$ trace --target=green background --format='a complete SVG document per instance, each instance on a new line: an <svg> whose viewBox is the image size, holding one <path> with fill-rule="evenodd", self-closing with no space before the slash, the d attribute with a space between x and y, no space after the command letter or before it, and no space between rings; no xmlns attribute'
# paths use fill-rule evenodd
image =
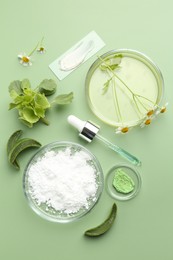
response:
<svg viewBox="0 0 173 260"><path fill-rule="evenodd" d="M102 1L94 0L82 1L78 0L68 1L51 0L47 1L6 0L1 2L0 14L0 66L1 70L0 85L1 96L0 109L1 126L0 131L0 153L1 157L0 170L0 259L7 260L37 260L74 259L78 260L95 259L123 259L144 260L148 259L167 260L172 260L173 256L172 242L173 238L173 203L172 140L173 123L172 116L172 78L173 64L172 60L173 20L172 11L173 5L171 0L120 1L112 0ZM66 119L69 114L73 114L83 119L90 119L101 126L100 133L113 142L131 152L142 160L142 167L138 168L142 179L142 187L138 196L131 200L124 202L116 201L118 208L117 218L111 230L103 236L97 239L87 239L83 234L85 230L101 223L107 216L114 201L107 193L105 189L98 203L90 213L77 222L66 224L51 223L39 217L29 208L23 193L22 181L24 168L35 150L26 151L20 158L21 172L16 171L8 163L6 153L6 144L9 137L15 130L20 129L24 130L24 137L30 137L38 140L44 145L54 141L63 140L77 142L88 148L99 160L105 176L111 167L125 161L96 140L90 145L78 138L77 132L68 125ZM151 127L141 129L137 128L125 135L116 136L113 128L99 121L92 113L87 105L84 88L85 76L96 56L91 58L60 83L48 67L49 64L92 30L96 31L107 45L98 53L101 54L112 49L125 48L134 49L143 52L157 64L162 72L165 83L165 102L169 101L168 112L154 121ZM8 105L11 100L8 91L9 83L15 79L29 78L34 88L45 78L51 78L56 80L59 86L57 94L66 93L73 91L75 97L73 103L63 108L53 108L48 114L51 126L46 126L40 123L30 130L18 121L16 111L8 111ZM47 50L46 54L41 56L35 52L33 66L27 68L20 65L16 56L23 51L29 53L43 36L45 37L44 45Z"/></svg>

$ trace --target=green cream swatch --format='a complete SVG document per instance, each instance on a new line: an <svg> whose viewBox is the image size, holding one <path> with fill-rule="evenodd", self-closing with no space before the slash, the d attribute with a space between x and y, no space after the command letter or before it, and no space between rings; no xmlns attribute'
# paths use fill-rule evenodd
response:
<svg viewBox="0 0 173 260"><path fill-rule="evenodd" d="M135 186L135 184L131 177L127 174L121 169L117 169L114 176L113 182L113 186L118 192L126 194L132 192L134 190Z"/></svg>

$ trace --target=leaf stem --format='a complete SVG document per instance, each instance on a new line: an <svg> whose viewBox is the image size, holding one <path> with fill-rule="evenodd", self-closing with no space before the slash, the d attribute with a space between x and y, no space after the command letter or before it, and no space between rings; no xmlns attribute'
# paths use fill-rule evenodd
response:
<svg viewBox="0 0 173 260"><path fill-rule="evenodd" d="M41 48L44 40L44 36L43 36L40 42L40 43Z"/></svg>
<svg viewBox="0 0 173 260"><path fill-rule="evenodd" d="M156 103L146 97L143 96L138 94L134 94L137 96L146 100L150 102L154 105L156 105Z"/></svg>
<svg viewBox="0 0 173 260"><path fill-rule="evenodd" d="M113 81L112 85L113 83L112 87L114 98L114 106L116 110L118 118L118 120L122 122L122 120L123 122L121 113L120 109L118 97L115 84L115 81Z"/></svg>
<svg viewBox="0 0 173 260"><path fill-rule="evenodd" d="M146 97L139 94L134 93L126 83L116 74L105 60L98 56L99 59L106 65L107 69L109 69L113 75L110 78L112 81L113 77L114 77L118 79L127 89L131 94L132 96L132 100L133 100L136 107L138 111L138 112L142 113L141 112L137 103L137 101L140 103L143 108L147 111L149 109L142 103L143 102L139 99L142 98L146 100L154 105L156 105L156 103Z"/></svg>
<svg viewBox="0 0 173 260"><path fill-rule="evenodd" d="M105 63L108 69L112 72L113 76L110 78L116 77L126 88L130 91L132 95L134 95L133 91L129 88L127 84L114 72L109 65L110 64L107 64L100 56L99 58L100 60Z"/></svg>
<svg viewBox="0 0 173 260"><path fill-rule="evenodd" d="M28 56L30 57L36 50L38 48L39 42L38 42L34 49L30 52Z"/></svg>
<svg viewBox="0 0 173 260"><path fill-rule="evenodd" d="M140 115L142 115L142 114L136 101L136 97L134 96L133 95L133 100L138 112L139 112Z"/></svg>
<svg viewBox="0 0 173 260"><path fill-rule="evenodd" d="M44 117L45 118L40 118L40 119L45 125L49 125L49 121Z"/></svg>

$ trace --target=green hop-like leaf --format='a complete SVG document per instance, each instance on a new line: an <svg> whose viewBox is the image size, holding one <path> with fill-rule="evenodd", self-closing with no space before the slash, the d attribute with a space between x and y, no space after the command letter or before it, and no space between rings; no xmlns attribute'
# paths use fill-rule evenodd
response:
<svg viewBox="0 0 173 260"><path fill-rule="evenodd" d="M50 104L44 94L37 93L35 96L34 100L36 105L40 106L44 109L46 109L50 107Z"/></svg>
<svg viewBox="0 0 173 260"><path fill-rule="evenodd" d="M21 86L22 90L26 89L30 89L31 87L30 81L27 79L23 79L21 82Z"/></svg>
<svg viewBox="0 0 173 260"><path fill-rule="evenodd" d="M39 121L39 117L35 115L34 110L30 107L26 107L21 111L20 112L20 119L22 119L26 121L31 124L35 123Z"/></svg>
<svg viewBox="0 0 173 260"><path fill-rule="evenodd" d="M55 81L51 79L45 79L40 83L39 87L39 91L40 93L44 93L46 97L47 96L54 94L56 91L57 85Z"/></svg>
<svg viewBox="0 0 173 260"><path fill-rule="evenodd" d="M119 63L120 65L123 56L121 55L123 54L117 54L112 57L109 57L105 59L104 60L102 64L101 63L100 68L102 71L106 71L108 68L108 70L112 69L110 70L114 70L118 68L119 68Z"/></svg>
<svg viewBox="0 0 173 260"><path fill-rule="evenodd" d="M54 99L53 103L55 103L59 105L63 105L70 104L72 102L73 98L73 92L68 93L70 94L63 94L58 96Z"/></svg>
<svg viewBox="0 0 173 260"><path fill-rule="evenodd" d="M9 105L9 110L16 108L16 106L19 104L11 103Z"/></svg>
<svg viewBox="0 0 173 260"><path fill-rule="evenodd" d="M35 115L39 117L40 118L44 118L45 116L45 109L40 106L36 105L34 108L34 111Z"/></svg>
<svg viewBox="0 0 173 260"><path fill-rule="evenodd" d="M21 117L19 117L19 120L25 125L30 128L34 127L33 126L33 123L30 123L25 120Z"/></svg>
<svg viewBox="0 0 173 260"><path fill-rule="evenodd" d="M34 97L36 94L37 93L30 88L25 88L23 91L24 95L32 97Z"/></svg>
<svg viewBox="0 0 173 260"><path fill-rule="evenodd" d="M19 95L23 93L21 86L21 81L17 80L16 80L12 82L11 82L8 89L9 89L10 94L11 96L11 91L12 91L18 94Z"/></svg>
<svg viewBox="0 0 173 260"><path fill-rule="evenodd" d="M112 79L111 78L105 82L103 88L103 94L105 94L108 90L110 86L111 81Z"/></svg>

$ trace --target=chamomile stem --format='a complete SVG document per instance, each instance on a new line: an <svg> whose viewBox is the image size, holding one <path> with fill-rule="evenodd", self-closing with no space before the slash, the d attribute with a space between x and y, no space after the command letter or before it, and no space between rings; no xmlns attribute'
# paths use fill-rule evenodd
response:
<svg viewBox="0 0 173 260"><path fill-rule="evenodd" d="M108 69L112 72L113 76L111 77L112 79L114 75L114 77L115 77L130 91L132 95L134 95L133 91L129 88L127 84L118 76L117 76L116 72L115 74L114 72L108 64L100 57L99 58L100 60L105 63Z"/></svg>
<svg viewBox="0 0 173 260"><path fill-rule="evenodd" d="M147 111L148 109L141 101L138 97L139 96L135 95L134 96L144 109Z"/></svg>
<svg viewBox="0 0 173 260"><path fill-rule="evenodd" d="M113 71L109 65L110 64L107 64L105 60L100 57L99 58L103 63L104 61L104 63L111 72L112 72L113 76L112 75L111 79L114 77L116 77L128 90L132 95L134 97L134 96L137 97L142 98L150 102L155 105L155 104L156 103L151 100L141 95L134 93L126 83ZM142 104L142 102L139 103ZM145 108L147 111L146 107ZM134 100L134 98L132 99ZM139 99L138 100L139 102Z"/></svg>
<svg viewBox="0 0 173 260"><path fill-rule="evenodd" d="M44 36L43 36L40 42L40 46L42 46L44 40Z"/></svg>
<svg viewBox="0 0 173 260"><path fill-rule="evenodd" d="M137 110L140 115L142 115L142 114L136 101L135 96L133 96L133 100Z"/></svg>
<svg viewBox="0 0 173 260"><path fill-rule="evenodd" d="M32 50L28 56L30 57L36 50L38 47L39 43L37 43L37 44L33 50Z"/></svg>
<svg viewBox="0 0 173 260"><path fill-rule="evenodd" d="M121 121L122 123L122 120L123 122L122 117L119 104L117 93L115 83L113 80L113 92L115 99L114 100L114 104L116 108L117 106L118 117L120 122ZM116 104L115 102L116 100Z"/></svg>
<svg viewBox="0 0 173 260"><path fill-rule="evenodd" d="M135 94L137 97L142 98L150 102L154 105L156 105L156 103L146 97L139 95L140 94Z"/></svg>

